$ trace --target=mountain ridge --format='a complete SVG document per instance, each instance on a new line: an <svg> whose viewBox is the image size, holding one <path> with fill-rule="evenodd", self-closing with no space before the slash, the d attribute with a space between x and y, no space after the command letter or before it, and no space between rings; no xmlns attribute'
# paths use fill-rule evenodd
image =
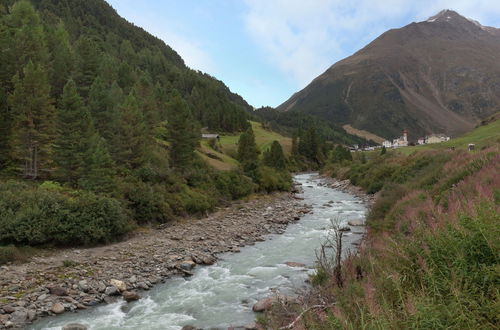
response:
<svg viewBox="0 0 500 330"><path fill-rule="evenodd" d="M343 125L348 124L360 129L388 138L397 134L406 127L414 136L435 132L442 132L453 135L461 134L473 128L480 120L497 111L500 103L500 65L495 59L500 50L500 29L483 26L479 23L468 19L453 11L445 10L423 22L411 23L401 28L388 30L356 53L334 64L302 90L278 107L282 111L296 110L306 112Z"/></svg>

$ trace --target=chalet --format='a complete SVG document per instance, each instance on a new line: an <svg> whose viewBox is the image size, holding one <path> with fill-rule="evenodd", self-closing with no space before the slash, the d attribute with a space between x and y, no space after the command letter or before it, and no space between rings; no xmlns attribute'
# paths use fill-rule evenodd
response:
<svg viewBox="0 0 500 330"><path fill-rule="evenodd" d="M218 134L210 134L206 133L208 134L203 133L201 137L203 138L201 139L215 139L219 140L220 139L220 135Z"/></svg>
<svg viewBox="0 0 500 330"><path fill-rule="evenodd" d="M450 140L450 137L446 136L443 134L432 134L428 136L427 135L425 143L430 144L439 143L444 142Z"/></svg>
<svg viewBox="0 0 500 330"><path fill-rule="evenodd" d="M417 140L417 144L420 145L426 144L426 139L425 137L421 137Z"/></svg>

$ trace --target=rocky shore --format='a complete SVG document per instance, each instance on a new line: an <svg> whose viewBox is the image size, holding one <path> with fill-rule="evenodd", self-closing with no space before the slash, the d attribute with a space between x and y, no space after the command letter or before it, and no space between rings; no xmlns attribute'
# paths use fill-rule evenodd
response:
<svg viewBox="0 0 500 330"><path fill-rule="evenodd" d="M118 299L130 301L140 299L142 289L146 290L172 276L190 276L192 270L197 264L208 265L216 262L218 254L226 252L238 252L241 247L263 240L263 236L272 233L282 233L289 223L299 220L303 214L310 212L310 208L294 195L289 193L276 193L271 195L261 196L247 202L237 202L202 219L183 219L154 228L143 228L137 231L127 240L110 245L85 249L65 249L52 251L43 256L33 257L27 264L0 266L0 328L21 328L41 317L86 309L102 303L110 303Z"/></svg>
<svg viewBox="0 0 500 330"><path fill-rule="evenodd" d="M357 186L351 184L350 180L340 180L333 178L329 176L321 176L322 181L323 182L319 185L328 187L342 191L353 195L361 199L367 206L369 208L372 206L377 196L376 194L368 194L361 188Z"/></svg>

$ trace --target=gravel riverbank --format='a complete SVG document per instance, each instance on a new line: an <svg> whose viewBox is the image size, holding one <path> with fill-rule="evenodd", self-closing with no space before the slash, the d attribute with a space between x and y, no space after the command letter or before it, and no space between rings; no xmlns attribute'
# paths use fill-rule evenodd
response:
<svg viewBox="0 0 500 330"><path fill-rule="evenodd" d="M263 240L263 236L272 233L282 233L289 223L299 220L303 214L310 212L310 207L291 193L276 193L271 195L260 196L247 202L237 202L202 219L184 219L158 227L138 230L127 240L106 246L83 249L65 249L53 251L43 256L33 257L27 264L0 266L0 328L20 328L41 317L71 312L120 299L132 300L140 298L141 290L146 290L172 276L189 276L196 264L211 264L216 262L218 254L226 252L239 252L239 248Z"/></svg>

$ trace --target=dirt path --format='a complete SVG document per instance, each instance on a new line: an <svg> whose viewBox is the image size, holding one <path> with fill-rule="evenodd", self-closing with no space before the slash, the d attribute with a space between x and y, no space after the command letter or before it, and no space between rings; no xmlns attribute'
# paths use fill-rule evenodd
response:
<svg viewBox="0 0 500 330"><path fill-rule="evenodd" d="M230 251L239 253L239 248L263 240L263 236L270 233L282 233L289 223L300 219L301 215L310 212L310 208L305 205L293 195L288 193L277 193L272 195L261 196L248 202L239 202L218 211L202 219L188 218L156 228L142 229L137 231L127 240L110 245L85 249L66 249L51 251L42 256L34 257L25 264L4 266L0 267L0 328L20 327L40 317L88 308L101 303L108 303L120 298L124 291L135 293L136 291L145 290L173 275L189 276L191 269L197 264L211 264L216 262L217 254Z"/></svg>

